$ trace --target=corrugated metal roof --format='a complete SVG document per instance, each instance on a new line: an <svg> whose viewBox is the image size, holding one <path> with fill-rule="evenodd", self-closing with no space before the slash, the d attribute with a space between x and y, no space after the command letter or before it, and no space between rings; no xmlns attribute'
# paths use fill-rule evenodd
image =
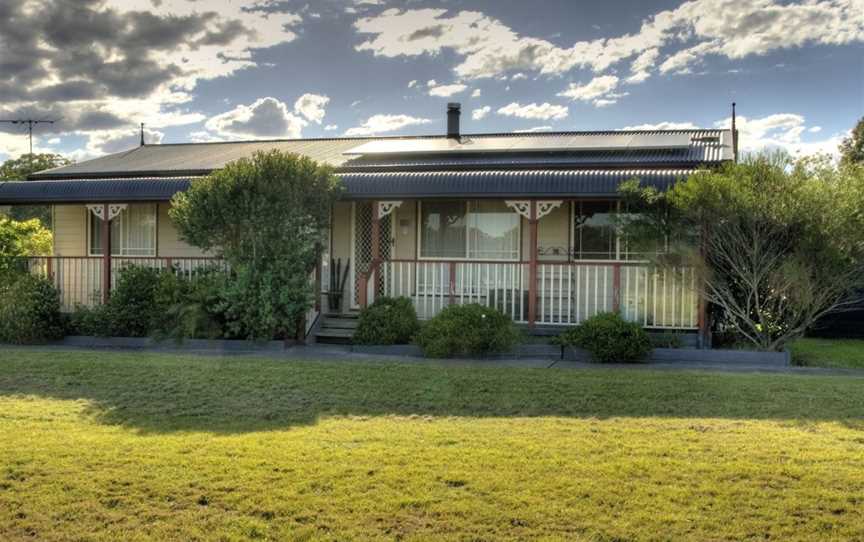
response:
<svg viewBox="0 0 864 542"><path fill-rule="evenodd" d="M346 171L370 168L393 169L425 168L514 167L583 165L590 164L619 165L632 167L644 164L678 166L715 163L732 158L731 139L728 130L670 130L666 131L644 131L568 132L525 134L465 134L463 138L481 142L504 138L518 138L522 149L533 146L542 149L553 147L555 151L527 153L502 153L491 156L472 155L470 151L442 157L393 156L359 157L346 155L345 152L364 143L386 139L440 139L446 136L422 136L410 138L343 138L147 145L123 152L34 174L31 179L89 178L125 176L201 175L222 167L231 161L250 156L256 151L277 150L301 154ZM644 137L686 134L690 137L690 147L679 151L667 150L578 151L557 149L557 141L571 140L575 137L619 138L623 133Z"/></svg>
<svg viewBox="0 0 864 542"><path fill-rule="evenodd" d="M393 198L433 198L456 197L497 198L514 196L591 197L616 196L620 183L636 177L646 186L652 186L665 191L675 182L693 173L694 169L621 169L616 170L526 170L391 172L365 173L346 173L340 174L345 186L347 199L361 199L382 197Z"/></svg>
<svg viewBox="0 0 864 542"><path fill-rule="evenodd" d="M694 169L625 169L607 170L589 169L567 170L527 170L508 170L340 173L348 199L388 198L439 198L452 197L497 198L515 196L540 197L600 197L615 196L621 182L637 177L646 185L665 190L678 180L692 173ZM67 203L82 202L167 201L175 194L189 188L195 177L170 178L80 179L48 181L12 181L0 184L0 204Z"/></svg>
<svg viewBox="0 0 864 542"><path fill-rule="evenodd" d="M68 203L79 202L86 203L142 201L167 201L176 193L187 190L192 182L192 178L152 178L39 181L12 181L0 183L0 204Z"/></svg>

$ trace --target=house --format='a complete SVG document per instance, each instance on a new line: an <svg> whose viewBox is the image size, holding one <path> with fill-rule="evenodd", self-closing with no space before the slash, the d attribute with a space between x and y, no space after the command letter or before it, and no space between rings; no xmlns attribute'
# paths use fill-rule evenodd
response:
<svg viewBox="0 0 864 542"><path fill-rule="evenodd" d="M110 294L111 279L122 265L172 266L189 275L215 260L180 239L168 215L171 197L201 177L233 160L270 148L302 154L335 167L346 188L343 199L334 205L329 239L318 275L323 291L337 291L342 277L328 269L334 262L347 271L341 302L331 310L346 312L366 305L377 295L409 296L422 318L429 318L448 304L474 302L495 306L519 322L534 326L575 324L598 312L615 310L651 329L695 331L705 328L704 308L697 297L693 269L654 270L642 254L634 253L616 233L612 217L620 208L616 188L631 177L663 190L700 167L713 167L733 159L734 147L731 129L461 134L459 104L448 105L447 133L438 136L310 139L146 145L124 152L35 174L26 182L11 182L0 185L0 204L49 204L53 207L55 244L53 257L33 260L34 269L54 277L66 307L100 301Z"/></svg>

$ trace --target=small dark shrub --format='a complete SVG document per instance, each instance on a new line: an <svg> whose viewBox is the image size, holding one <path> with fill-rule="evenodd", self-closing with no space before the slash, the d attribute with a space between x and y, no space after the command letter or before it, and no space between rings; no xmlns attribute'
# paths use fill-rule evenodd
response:
<svg viewBox="0 0 864 542"><path fill-rule="evenodd" d="M23 274L17 276L10 282L0 288L0 341L15 344L39 343L62 338L65 332L64 320L60 312L59 293L50 280Z"/></svg>
<svg viewBox="0 0 864 542"><path fill-rule="evenodd" d="M684 344L683 339L680 333L669 332L671 333L656 333L649 336L653 347L656 348L674 348L672 349L682 348Z"/></svg>
<svg viewBox="0 0 864 542"><path fill-rule="evenodd" d="M227 281L227 274L216 269L197 273L192 279L183 279L172 274L173 280L164 280L157 294L157 302L162 306L167 307L163 318L154 324L153 334L157 339L171 338L179 342L186 338L216 339L224 336L225 316L220 307L223 297L222 293Z"/></svg>
<svg viewBox="0 0 864 542"><path fill-rule="evenodd" d="M410 299L403 297L396 298L384 297L378 299L371 305L362 310L359 317L358 327L353 339L356 344L375 345L409 344L420 328L416 312Z"/></svg>
<svg viewBox="0 0 864 542"><path fill-rule="evenodd" d="M108 317L109 334L113 336L134 337L143 337L148 336L154 324L158 319L163 317L166 307L159 304L157 299L163 280L170 280L172 273L166 273L160 270L141 266L129 266L122 269L110 297L109 302L105 307Z"/></svg>
<svg viewBox="0 0 864 542"><path fill-rule="evenodd" d="M618 313L601 313L590 318L559 336L559 341L561 345L579 347L588 350L596 361L603 363L624 362L639 362L647 356L652 347L649 335L639 324L626 321Z"/></svg>
<svg viewBox="0 0 864 542"><path fill-rule="evenodd" d="M477 304L448 306L423 326L417 337L417 341L427 357L443 358L459 355L481 355L509 351L517 342L520 335L508 316L492 308Z"/></svg>

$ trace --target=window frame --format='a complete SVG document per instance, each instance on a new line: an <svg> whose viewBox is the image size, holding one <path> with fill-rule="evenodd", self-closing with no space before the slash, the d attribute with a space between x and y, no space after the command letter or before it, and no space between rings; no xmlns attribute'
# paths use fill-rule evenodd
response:
<svg viewBox="0 0 864 542"><path fill-rule="evenodd" d="M517 217L517 255L515 258L501 259L477 258L470 258L470 235L468 235L468 217L471 211L470 205L473 200L466 199L462 200L458 199L442 199L441 202L462 202L465 207L466 232L465 239L465 257L453 257L449 258L422 256L422 238L423 216L422 211L423 200L418 200L416 227L416 253L418 261L444 261L494 263L518 263L522 261L523 244L522 233L522 217L513 210L513 214ZM491 200L494 201L504 201L502 200Z"/></svg>
<svg viewBox="0 0 864 542"><path fill-rule="evenodd" d="M122 235L120 239L119 253L115 253L111 251L111 258L153 258L158 257L159 238L159 204L148 202L128 203L129 206L136 205L142 205L151 206L153 210L154 226L154 241L152 254L146 255L131 255L123 254L124 249ZM94 253L93 248L93 226L95 217L90 210L85 207L87 215L86 228L86 233L87 253L88 257L104 257L100 248L99 253ZM129 208L123 210L119 216L113 219L122 218ZM99 224L101 228L101 219Z"/></svg>

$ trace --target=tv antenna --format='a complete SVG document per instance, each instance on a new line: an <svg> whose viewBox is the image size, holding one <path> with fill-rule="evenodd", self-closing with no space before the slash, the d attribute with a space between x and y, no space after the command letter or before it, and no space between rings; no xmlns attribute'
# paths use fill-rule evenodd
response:
<svg viewBox="0 0 864 542"><path fill-rule="evenodd" d="M46 120L42 119L38 120L34 119L0 119L0 123L6 123L14 125L26 125L28 129L29 139L29 153L32 160L33 150L33 126L39 124L54 124L56 120Z"/></svg>

